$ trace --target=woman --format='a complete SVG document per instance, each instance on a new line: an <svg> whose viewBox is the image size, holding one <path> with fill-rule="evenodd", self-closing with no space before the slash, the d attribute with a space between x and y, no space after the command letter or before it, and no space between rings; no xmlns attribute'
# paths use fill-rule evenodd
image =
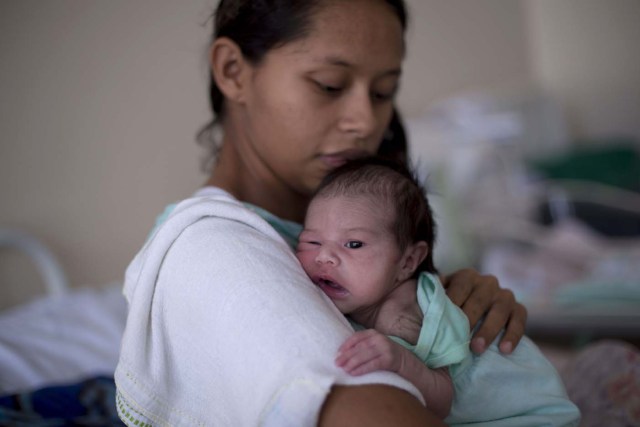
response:
<svg viewBox="0 0 640 427"><path fill-rule="evenodd" d="M440 425L438 420L420 404L417 389L392 373L376 372L360 377L349 377L334 364L335 350L353 331L332 304L310 283L291 251L311 195L327 171L353 158L377 152L389 130L404 52L405 9L402 0L309 0L273 1L223 0L218 6L210 55L212 74L211 98L214 114L223 134L210 179L194 197L177 205L128 267L124 291L130 306L116 378L119 413L127 424L293 425ZM508 353L521 337L526 313L509 291L500 290L495 280L466 269L445 279L450 298L467 312L471 326L487 314L471 348L480 352L507 325L501 348Z"/></svg>

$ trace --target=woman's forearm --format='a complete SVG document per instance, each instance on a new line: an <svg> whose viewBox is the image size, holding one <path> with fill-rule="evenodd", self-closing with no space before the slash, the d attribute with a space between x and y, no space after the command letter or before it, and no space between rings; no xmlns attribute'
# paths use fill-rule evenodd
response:
<svg viewBox="0 0 640 427"><path fill-rule="evenodd" d="M394 427L398 426L409 427L439 427L445 425L433 412L424 407L418 400L406 391L388 385L364 385L360 386L337 386L333 387L321 410L318 426L323 427Z"/></svg>

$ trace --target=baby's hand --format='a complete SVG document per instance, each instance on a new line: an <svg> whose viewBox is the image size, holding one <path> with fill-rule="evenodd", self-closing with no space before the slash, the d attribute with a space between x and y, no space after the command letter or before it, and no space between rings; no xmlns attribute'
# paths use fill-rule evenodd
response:
<svg viewBox="0 0 640 427"><path fill-rule="evenodd" d="M336 364L350 374L356 376L379 370L384 370L396 372L400 372L409 351L400 345L394 342L386 336L373 329L356 332L340 346L336 360Z"/></svg>

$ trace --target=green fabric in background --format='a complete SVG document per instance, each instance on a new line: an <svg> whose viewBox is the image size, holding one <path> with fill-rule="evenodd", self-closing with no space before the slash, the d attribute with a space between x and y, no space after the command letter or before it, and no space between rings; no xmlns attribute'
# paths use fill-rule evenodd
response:
<svg viewBox="0 0 640 427"><path fill-rule="evenodd" d="M612 139L610 140L586 141L576 141L575 148L561 156L529 162L529 166L534 170L542 174L545 178L555 180L580 180L600 183L633 191L640 192L640 142L629 139Z"/></svg>

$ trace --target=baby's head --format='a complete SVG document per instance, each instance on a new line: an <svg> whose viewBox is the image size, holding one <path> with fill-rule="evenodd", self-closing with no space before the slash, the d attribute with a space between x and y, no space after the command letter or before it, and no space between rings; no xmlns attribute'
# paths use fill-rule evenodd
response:
<svg viewBox="0 0 640 427"><path fill-rule="evenodd" d="M329 173L324 179L316 191L313 200L340 196L349 197L362 197L370 199L381 209L389 213L392 219L391 230L396 239L399 248L402 252L411 244L421 240L427 243L428 252L424 260L416 270L436 273L432 253L435 240L435 223L425 190L415 175L403 164L372 156L351 161Z"/></svg>
<svg viewBox="0 0 640 427"><path fill-rule="evenodd" d="M304 231L301 235L297 255L307 273L317 285L321 287L345 314L360 307L373 304L385 296L399 283L417 275L421 271L436 272L433 262L432 249L435 238L435 230L433 218L424 189L406 166L376 157L369 157L351 161L329 173L319 186L308 208Z"/></svg>

